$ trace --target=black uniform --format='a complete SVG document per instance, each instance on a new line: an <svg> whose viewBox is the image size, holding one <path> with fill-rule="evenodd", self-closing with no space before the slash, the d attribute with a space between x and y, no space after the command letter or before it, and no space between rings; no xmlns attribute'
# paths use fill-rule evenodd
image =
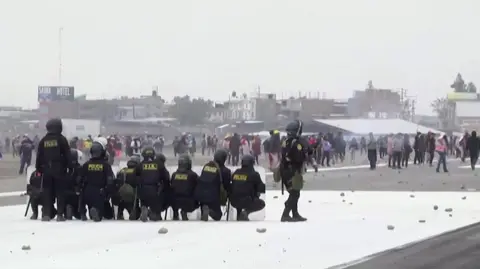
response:
<svg viewBox="0 0 480 269"><path fill-rule="evenodd" d="M42 198L44 207L42 211L42 221L50 221L52 213L48 211L53 208L52 197L55 197L57 201L57 221L64 221L65 205L65 186L67 169L71 168L70 153L70 148L67 139L61 134L62 130L62 123L60 119L50 119L46 125L47 133L39 142L36 160L36 170L43 175L43 183Z"/></svg>
<svg viewBox="0 0 480 269"><path fill-rule="evenodd" d="M287 139L282 144L282 155L280 167L280 172L283 183L289 193L289 197L285 203L285 208L280 221L304 221L307 220L298 213L298 203L300 196L300 192L303 187L303 171L304 165L311 157L311 153L307 143L303 142L301 136L303 125L301 121L296 120L287 125L286 129L287 135ZM293 218L289 216L291 210L293 214Z"/></svg>
<svg viewBox="0 0 480 269"><path fill-rule="evenodd" d="M476 131L471 131L471 136L467 139L466 144L466 148L470 155L471 167L472 170L475 170L476 162L477 164L479 154L480 146L480 140L478 136L477 138L477 134Z"/></svg>
<svg viewBox="0 0 480 269"><path fill-rule="evenodd" d="M79 190L79 186L77 184L77 178L79 177L81 168L82 167L78 162L78 153L76 149L71 149L71 168L69 168L66 179L67 179L66 184L66 193L65 191L66 203L65 218L68 220L72 220L74 216L77 219L82 219L81 212L85 212L85 210L81 210L79 204L80 199L79 198L80 194ZM84 215L83 219L87 219Z"/></svg>
<svg viewBox="0 0 480 269"><path fill-rule="evenodd" d="M214 160L207 163L203 168L194 191L194 197L201 204L202 215L201 219L204 221L208 221L208 216L217 221L221 219L222 216L221 205L225 205L227 196L230 191L231 177L231 170L224 166L229 152L221 149L214 153Z"/></svg>
<svg viewBox="0 0 480 269"><path fill-rule="evenodd" d="M30 219L35 220L38 218L38 207L43 204L41 192L42 190L42 174L41 174L36 171L34 171L31 175L30 179L29 180L29 184L27 184L27 194L29 195L30 203L32 210L32 215ZM51 210L49 211L51 215L50 218L54 218L56 214L56 210L53 206L54 202L53 202L49 204L52 206ZM56 198L52 197L52 201ZM43 208L42 206L42 210L43 212Z"/></svg>
<svg viewBox="0 0 480 269"><path fill-rule="evenodd" d="M243 155L241 163L242 167L235 171L232 176L231 191L229 199L232 206L237 209L237 220L242 221L248 221L248 214L261 210L265 207L265 202L259 198L261 193L265 193L266 188L259 173L254 170L255 158L250 155Z"/></svg>
<svg viewBox="0 0 480 269"><path fill-rule="evenodd" d="M138 220L140 214L140 210L139 201L137 198L137 194L138 178L136 174L136 170L140 162L139 156L133 155L127 163L127 167L119 171L116 178L115 185L118 192L112 198L113 203L118 206L117 219L121 220L125 219L123 215L125 208L129 214L129 220Z"/></svg>
<svg viewBox="0 0 480 269"><path fill-rule="evenodd" d="M111 218L113 214L109 202L108 203L109 195L113 192L114 184L114 175L111 167L107 160L102 155L103 147L98 143L93 143L90 151L92 158L82 166L80 174L80 184L82 187L83 202L87 205L91 219L97 222L102 220L104 218Z"/></svg>
<svg viewBox="0 0 480 269"><path fill-rule="evenodd" d="M191 170L192 166L192 161L188 155L180 155L178 162L178 169L172 174L171 179L171 201L170 201L174 214L173 219L178 221L179 217L178 210L181 209L181 216L184 221L188 220L187 213L191 213L198 208L198 204L194 197L194 191L198 180L198 176L195 172Z"/></svg>
<svg viewBox="0 0 480 269"><path fill-rule="evenodd" d="M140 219L145 222L149 218L153 221L162 220L161 213L165 209L165 201L167 198L169 188L170 178L168 170L159 161L155 160L155 152L153 148L149 147L143 150L142 155L144 159L139 165L136 170L136 174L139 178L139 184L138 193L141 203L141 210Z"/></svg>

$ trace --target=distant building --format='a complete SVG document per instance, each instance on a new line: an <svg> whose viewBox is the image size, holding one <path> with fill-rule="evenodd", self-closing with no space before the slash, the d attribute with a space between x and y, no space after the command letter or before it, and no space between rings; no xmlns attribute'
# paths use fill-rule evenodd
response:
<svg viewBox="0 0 480 269"><path fill-rule="evenodd" d="M43 112L48 114L49 118L54 117L72 118L93 119L100 119L105 122L120 120L139 119L154 117L164 117L166 113L165 104L164 100L160 97L156 96L156 94L152 94L152 96L143 96L139 98L132 98L124 97L117 99L110 99L90 100L83 98L79 98L73 101L54 101L42 105Z"/></svg>
<svg viewBox="0 0 480 269"><path fill-rule="evenodd" d="M228 108L224 105L226 104L215 104L211 111L209 112L208 117L208 121L212 122L213 123L222 123L226 120L228 111Z"/></svg>
<svg viewBox="0 0 480 269"><path fill-rule="evenodd" d="M252 120L267 121L272 121L276 119L277 111L277 103L275 94L261 94L257 93L251 97L244 95L240 97L230 99L226 104L227 111L226 114L225 119L231 121L248 121Z"/></svg>
<svg viewBox="0 0 480 269"><path fill-rule="evenodd" d="M477 93L461 92L452 92L447 95L448 105L447 110L447 118L445 121L446 125L448 125L443 128L450 129L454 129L460 127L467 130L472 130L480 128L480 97Z"/></svg>
<svg viewBox="0 0 480 269"><path fill-rule="evenodd" d="M348 100L348 116L355 118L398 118L402 111L401 97L398 92L390 89L381 89L369 88L363 91L355 91L353 97Z"/></svg>
<svg viewBox="0 0 480 269"><path fill-rule="evenodd" d="M348 118L348 102L343 100L326 99L314 98L300 98L296 99L290 98L291 99L282 100L280 103L280 113L292 119L310 120L313 118Z"/></svg>

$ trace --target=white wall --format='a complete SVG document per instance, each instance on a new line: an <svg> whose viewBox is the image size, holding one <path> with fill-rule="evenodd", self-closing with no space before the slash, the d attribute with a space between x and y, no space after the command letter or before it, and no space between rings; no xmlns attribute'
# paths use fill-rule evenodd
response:
<svg viewBox="0 0 480 269"><path fill-rule="evenodd" d="M463 101L465 102L456 102L456 117L479 117L480 119L480 102L469 102Z"/></svg>

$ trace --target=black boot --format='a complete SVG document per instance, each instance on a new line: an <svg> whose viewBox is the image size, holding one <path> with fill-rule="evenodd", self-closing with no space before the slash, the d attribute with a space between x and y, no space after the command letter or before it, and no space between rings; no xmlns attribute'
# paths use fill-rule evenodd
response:
<svg viewBox="0 0 480 269"><path fill-rule="evenodd" d="M31 217L29 218L32 220L37 220L38 218L38 206L32 206L32 212L33 212Z"/></svg>
<svg viewBox="0 0 480 269"><path fill-rule="evenodd" d="M209 207L207 205L203 205L201 208L201 220L204 221L208 221L209 215Z"/></svg>
<svg viewBox="0 0 480 269"><path fill-rule="evenodd" d="M57 214L56 218L57 222L62 222L66 221L66 220L63 214Z"/></svg>
<svg viewBox="0 0 480 269"><path fill-rule="evenodd" d="M66 208L65 213L66 211L65 216L67 220L72 220L73 218L74 213L73 212L73 207L71 205L67 205Z"/></svg>
<svg viewBox="0 0 480 269"><path fill-rule="evenodd" d="M125 220L123 212L123 209L122 211L118 211L117 214L116 219L119 220Z"/></svg>
<svg viewBox="0 0 480 269"><path fill-rule="evenodd" d="M174 221L178 221L179 219L179 215L178 210L173 210L173 219Z"/></svg>
<svg viewBox="0 0 480 269"><path fill-rule="evenodd" d="M130 221L137 220L137 215L140 210L140 208L137 208L135 209L130 212L129 213L129 219Z"/></svg>
<svg viewBox="0 0 480 269"><path fill-rule="evenodd" d="M291 208L289 206L285 205L285 207L281 217L281 222L293 222L293 218L290 215Z"/></svg>
<svg viewBox="0 0 480 269"><path fill-rule="evenodd" d="M33 211L33 212L30 218L32 220L37 220L38 218L38 209L37 211Z"/></svg>
<svg viewBox="0 0 480 269"><path fill-rule="evenodd" d="M302 222L307 221L307 218L302 217L299 213L298 210L298 205L295 205L292 210L293 216L293 220L297 222Z"/></svg>
<svg viewBox="0 0 480 269"><path fill-rule="evenodd" d="M161 213L159 213L151 212L150 216L150 220L153 221L162 221Z"/></svg>
<svg viewBox="0 0 480 269"><path fill-rule="evenodd" d="M140 219L142 222L146 222L148 221L148 217L149 213L148 208L146 206L142 206L141 208Z"/></svg>
<svg viewBox="0 0 480 269"><path fill-rule="evenodd" d="M47 207L42 206L42 216L41 221L47 222L51 220L52 218L51 213L52 215L51 211L53 210L49 210L45 208Z"/></svg>
<svg viewBox="0 0 480 269"><path fill-rule="evenodd" d="M87 221L88 219L86 215L86 213L82 213L81 216L81 220L83 221Z"/></svg>
<svg viewBox="0 0 480 269"><path fill-rule="evenodd" d="M182 221L186 221L190 220L188 218L187 212L186 212L182 210L181 210L180 214L181 214Z"/></svg>
<svg viewBox="0 0 480 269"><path fill-rule="evenodd" d="M92 220L95 222L100 222L101 220L100 214L98 210L96 208L92 207L89 212Z"/></svg>
<svg viewBox="0 0 480 269"><path fill-rule="evenodd" d="M237 209L237 221L249 221L248 215L249 215L247 211L245 210L243 210Z"/></svg>

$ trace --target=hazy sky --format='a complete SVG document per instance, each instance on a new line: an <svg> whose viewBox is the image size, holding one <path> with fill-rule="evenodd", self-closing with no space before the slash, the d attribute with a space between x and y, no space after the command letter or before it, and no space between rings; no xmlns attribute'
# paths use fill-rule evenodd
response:
<svg viewBox="0 0 480 269"><path fill-rule="evenodd" d="M217 100L226 99L232 90L250 93L260 84L262 91L298 95L298 91L325 92L327 97L348 98L354 89L363 89L371 78L377 88L406 88L419 102L418 113L431 113L429 103L436 96L445 96L457 72L461 72L466 80L480 83L480 38L476 30L480 22L480 0L352 0L348 1L300 0L151 0L77 0L0 0L0 87L2 95L0 105L16 105L36 107L37 85L58 85L59 28L63 26L63 75L62 84L75 86L76 94L86 94L91 97L149 94L153 85L159 85L160 94L168 99L178 94L203 95Z"/></svg>

